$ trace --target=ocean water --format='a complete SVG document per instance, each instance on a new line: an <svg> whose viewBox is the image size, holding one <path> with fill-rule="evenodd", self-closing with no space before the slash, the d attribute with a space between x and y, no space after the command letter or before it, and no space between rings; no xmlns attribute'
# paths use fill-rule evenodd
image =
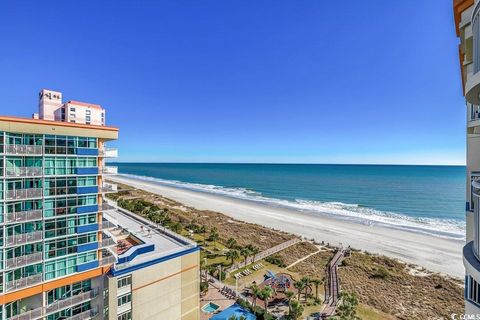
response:
<svg viewBox="0 0 480 320"><path fill-rule="evenodd" d="M261 203L267 205L294 209L314 215L323 215L369 225L379 225L461 240L465 238L465 166L405 166L383 165L319 165L297 164L192 164L138 163L115 163L119 168L119 173L169 186L214 194Z"/></svg>

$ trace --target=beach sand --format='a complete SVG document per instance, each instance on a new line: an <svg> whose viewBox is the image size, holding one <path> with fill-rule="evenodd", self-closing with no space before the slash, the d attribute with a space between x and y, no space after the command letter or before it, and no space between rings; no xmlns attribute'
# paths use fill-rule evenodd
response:
<svg viewBox="0 0 480 320"><path fill-rule="evenodd" d="M464 274L462 259L462 253L463 241L445 239L423 234L406 231L375 225L371 226L339 219L305 213L298 211L264 205L246 200L234 199L218 195L165 186L155 183L123 176L116 176L109 179L130 185L136 188L161 195L197 209L217 211L242 221L258 224L313 239L334 245L350 246L353 248L384 255L421 266L431 271L443 273L458 278L463 278Z"/></svg>

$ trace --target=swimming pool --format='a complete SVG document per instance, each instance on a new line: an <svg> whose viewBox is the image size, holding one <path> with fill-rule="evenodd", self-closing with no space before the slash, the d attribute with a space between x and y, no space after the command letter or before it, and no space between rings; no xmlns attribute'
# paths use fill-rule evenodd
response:
<svg viewBox="0 0 480 320"><path fill-rule="evenodd" d="M234 315L238 318L243 315L244 316L246 320L255 320L257 319L255 315L249 311L244 309L240 305L236 304L233 304L233 305L219 313L211 317L209 320L229 320L232 315Z"/></svg>
<svg viewBox="0 0 480 320"><path fill-rule="evenodd" d="M211 302L210 302L206 304L200 309L205 313L213 313L221 307Z"/></svg>

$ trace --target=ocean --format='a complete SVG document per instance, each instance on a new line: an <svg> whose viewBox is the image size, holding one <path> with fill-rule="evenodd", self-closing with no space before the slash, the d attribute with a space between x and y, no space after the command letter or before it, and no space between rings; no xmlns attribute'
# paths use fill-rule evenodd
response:
<svg viewBox="0 0 480 320"><path fill-rule="evenodd" d="M430 234L436 236L461 240L465 238L465 166L417 166L383 165L328 165L306 164L202 164L170 163L115 163L119 169L119 173L169 186L251 201L268 205L298 210L314 215L323 215L369 225L377 225Z"/></svg>

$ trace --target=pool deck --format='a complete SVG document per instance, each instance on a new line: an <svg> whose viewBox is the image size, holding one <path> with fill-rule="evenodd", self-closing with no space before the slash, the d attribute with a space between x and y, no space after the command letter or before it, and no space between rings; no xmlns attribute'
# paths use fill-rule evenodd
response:
<svg viewBox="0 0 480 320"><path fill-rule="evenodd" d="M212 302L221 307L217 310L221 311L220 312L226 309L235 303L235 300L231 299L227 299L226 297L222 295L218 289L211 284L210 283L209 288L207 295L201 296L200 303L200 309L207 303ZM214 315L212 314L208 314L200 311L200 320L207 320Z"/></svg>

